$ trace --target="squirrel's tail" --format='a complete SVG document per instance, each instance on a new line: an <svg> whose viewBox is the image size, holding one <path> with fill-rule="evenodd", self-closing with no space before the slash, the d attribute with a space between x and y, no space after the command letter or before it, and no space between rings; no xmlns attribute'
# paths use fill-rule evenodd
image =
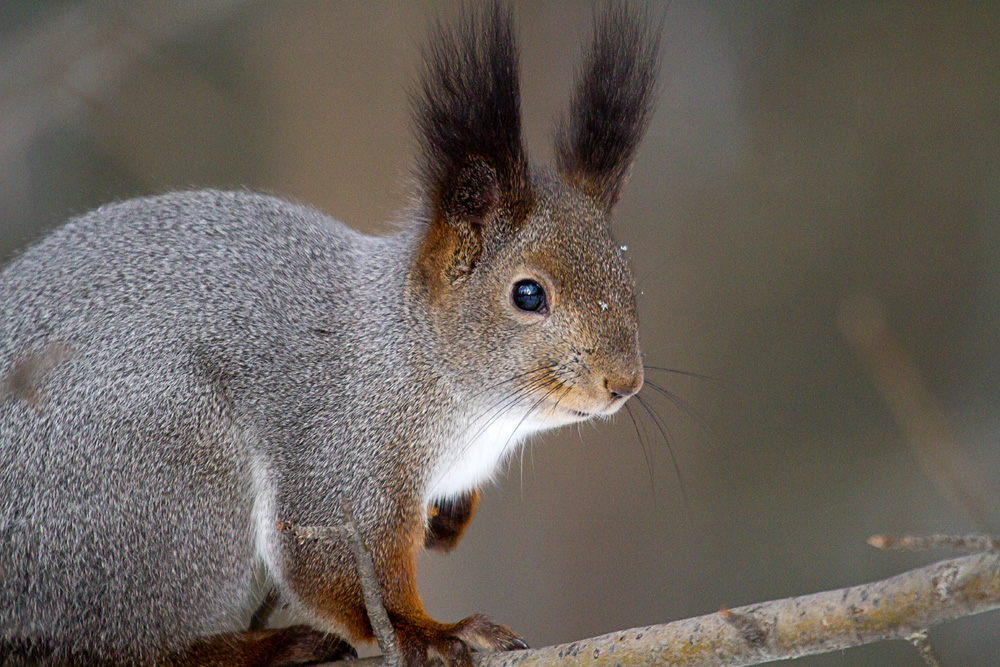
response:
<svg viewBox="0 0 1000 667"><path fill-rule="evenodd" d="M355 649L340 637L319 631L304 625L220 634L198 639L185 650L172 652L159 658L138 659L134 656L95 655L87 650L72 651L66 656L61 646L58 651L41 639L24 640L13 638L0 638L0 665L31 665L35 664L112 666L117 665L155 665L161 667L254 667L316 664L358 657Z"/></svg>

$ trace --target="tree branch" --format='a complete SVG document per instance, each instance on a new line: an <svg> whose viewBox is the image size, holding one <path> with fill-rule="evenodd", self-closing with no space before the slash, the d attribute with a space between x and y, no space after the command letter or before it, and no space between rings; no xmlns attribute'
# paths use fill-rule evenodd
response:
<svg viewBox="0 0 1000 667"><path fill-rule="evenodd" d="M735 667L836 651L879 641L902 639L913 642L913 637L940 623L1000 608L1000 554L989 552L939 562L876 582L804 596L766 602L666 624L633 629L561 645L530 650L490 654L475 654L477 667L646 667L658 665L674 667ZM379 667L385 664L380 657L351 662L349 667Z"/></svg>

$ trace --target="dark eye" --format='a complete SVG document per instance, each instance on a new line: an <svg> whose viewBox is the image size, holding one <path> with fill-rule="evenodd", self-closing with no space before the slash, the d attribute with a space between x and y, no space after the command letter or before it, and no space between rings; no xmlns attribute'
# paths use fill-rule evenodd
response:
<svg viewBox="0 0 1000 667"><path fill-rule="evenodd" d="M541 285L534 280L526 279L518 282L513 286L512 295L512 299L515 306L521 311L537 313L543 313L547 311L545 292Z"/></svg>

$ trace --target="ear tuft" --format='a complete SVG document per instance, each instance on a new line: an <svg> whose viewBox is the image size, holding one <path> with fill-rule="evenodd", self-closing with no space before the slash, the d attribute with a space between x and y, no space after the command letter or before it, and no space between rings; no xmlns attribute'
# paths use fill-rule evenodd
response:
<svg viewBox="0 0 1000 667"><path fill-rule="evenodd" d="M531 198L527 161L521 138L520 97L517 53L510 9L495 1L481 9L466 9L455 28L438 27L424 53L424 68L421 86L414 100L416 132L420 145L419 178L432 208L431 217L441 217L454 224L464 220L481 226L492 209L502 205L512 212L522 211Z"/></svg>
<svg viewBox="0 0 1000 667"><path fill-rule="evenodd" d="M441 207L449 219L467 221L475 230L479 230L485 223L485 219L499 204L500 196L498 178L496 170L484 161L474 158L461 167L455 175L445 183L442 194Z"/></svg>
<svg viewBox="0 0 1000 667"><path fill-rule="evenodd" d="M628 176L636 150L651 116L658 73L660 29L650 27L647 12L631 12L622 2L613 2L595 22L593 42L577 80L568 115L559 126L555 144L557 169L568 182L592 197L607 212L617 203Z"/></svg>

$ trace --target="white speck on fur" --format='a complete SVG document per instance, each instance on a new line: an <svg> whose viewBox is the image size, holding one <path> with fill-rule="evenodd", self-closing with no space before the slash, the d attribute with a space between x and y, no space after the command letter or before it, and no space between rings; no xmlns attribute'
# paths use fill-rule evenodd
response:
<svg viewBox="0 0 1000 667"><path fill-rule="evenodd" d="M598 301L599 305L602 311L606 311L609 307L608 303L607 303L603 301Z"/></svg>
<svg viewBox="0 0 1000 667"><path fill-rule="evenodd" d="M626 245L622 245L621 247L620 245L620 250L623 252L628 250L628 246Z"/></svg>

